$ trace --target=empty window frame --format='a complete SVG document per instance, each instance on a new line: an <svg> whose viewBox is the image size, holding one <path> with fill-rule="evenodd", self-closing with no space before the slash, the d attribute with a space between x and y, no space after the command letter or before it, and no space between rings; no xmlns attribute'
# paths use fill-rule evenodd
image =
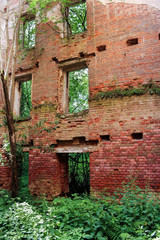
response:
<svg viewBox="0 0 160 240"><path fill-rule="evenodd" d="M76 4L65 8L65 14L64 12L65 19L67 36L70 36L74 34L81 33L87 30L87 26L86 19L87 11L86 2L82 2L77 4Z"/></svg>
<svg viewBox="0 0 160 240"><path fill-rule="evenodd" d="M66 77L65 82L66 80L66 95L65 99L66 103L65 104L66 107L65 112L74 113L76 113L89 108L88 100L89 94L88 68L84 68L79 70L71 71L66 72L65 77Z"/></svg>
<svg viewBox="0 0 160 240"><path fill-rule="evenodd" d="M20 117L21 118L26 118L30 117L30 111L32 106L31 97L31 87L32 83L31 78L30 76L27 80L16 80L15 85L14 103L14 113L15 115Z"/></svg>
<svg viewBox="0 0 160 240"><path fill-rule="evenodd" d="M35 45L35 29L36 25L35 22L35 18L32 16L25 16L23 17L22 18L22 23L20 24L19 37L19 42L21 47L26 49L27 48L29 49L34 47Z"/></svg>

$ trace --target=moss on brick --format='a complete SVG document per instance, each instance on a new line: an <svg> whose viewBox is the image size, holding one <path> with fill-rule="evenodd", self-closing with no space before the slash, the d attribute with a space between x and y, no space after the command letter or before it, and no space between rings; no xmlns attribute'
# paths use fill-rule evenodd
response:
<svg viewBox="0 0 160 240"><path fill-rule="evenodd" d="M36 110L41 111L45 111L43 110L47 111L45 110L49 111L47 110L51 111L55 111L56 109L56 105L51 103L44 103L46 104L41 104L37 105L32 108L32 111Z"/></svg>
<svg viewBox="0 0 160 240"><path fill-rule="evenodd" d="M141 95L149 94L151 95L155 94L160 96L160 87L153 83L147 83L149 84L144 84L140 87L138 88L130 87L126 89L117 88L114 90L113 91L99 92L91 99L89 100L94 100L98 101L103 99L114 98L123 97L127 96L130 97L134 95L140 96Z"/></svg>
<svg viewBox="0 0 160 240"><path fill-rule="evenodd" d="M85 117L87 114L88 116L89 110L90 109L86 109L80 112L74 113L64 113L60 114L62 113L57 113L56 116L56 118L63 119L68 118L72 118L76 117L74 118L81 117Z"/></svg>

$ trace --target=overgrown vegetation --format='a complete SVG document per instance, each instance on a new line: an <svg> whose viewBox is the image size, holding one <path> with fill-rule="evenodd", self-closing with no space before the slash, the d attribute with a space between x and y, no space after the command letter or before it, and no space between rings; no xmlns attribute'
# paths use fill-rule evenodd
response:
<svg viewBox="0 0 160 240"><path fill-rule="evenodd" d="M29 193L28 187L29 179L29 152L23 152L23 150L22 146L18 145L16 150L16 156L18 160L18 179L19 183L18 188L19 196L24 197L25 199L26 193Z"/></svg>
<svg viewBox="0 0 160 240"><path fill-rule="evenodd" d="M77 70L78 71L69 72L69 112L72 113L76 113L88 108L89 108L88 100L89 94L88 68L85 69Z"/></svg>
<svg viewBox="0 0 160 240"><path fill-rule="evenodd" d="M137 88L133 87L130 87L126 89L122 89L118 87L115 89L111 91L102 92L98 92L96 96L92 99L95 100L106 99L108 98L129 96L130 97L134 95L140 96L141 95L147 94L147 93L151 95L156 94L156 95L160 95L160 87L155 84L151 82L147 84L144 84L141 86Z"/></svg>
<svg viewBox="0 0 160 240"><path fill-rule="evenodd" d="M24 17L22 17L21 20L22 21L20 25L19 34L19 44L21 48L25 49L29 49L34 47L35 45L35 33L36 29L35 24L35 19L27 19Z"/></svg>
<svg viewBox="0 0 160 240"><path fill-rule="evenodd" d="M53 239L68 240L89 239L96 240L139 240L152 239L156 240L160 239L160 200L146 190L144 192L132 183L131 183L124 187L122 191L117 192L114 197L90 198L84 196L82 197L75 195L70 198L56 198L50 203L45 200L34 200L30 197L26 198L25 201L20 198L14 200L9 197L8 193L4 190L0 192L0 239L5 240L31 239L38 240L42 239L49 240Z"/></svg>
<svg viewBox="0 0 160 240"><path fill-rule="evenodd" d="M32 106L31 97L31 84L32 86L31 80L29 81L27 81L20 83L21 91L20 109L20 116L23 120L23 118L27 118L30 117L30 111Z"/></svg>
<svg viewBox="0 0 160 240"><path fill-rule="evenodd" d="M65 12L68 12L65 15L65 21L67 22L68 30L68 34L70 35L83 32L87 30L87 26L86 19L87 12L86 3L84 2L85 3L81 3L71 6L67 7Z"/></svg>

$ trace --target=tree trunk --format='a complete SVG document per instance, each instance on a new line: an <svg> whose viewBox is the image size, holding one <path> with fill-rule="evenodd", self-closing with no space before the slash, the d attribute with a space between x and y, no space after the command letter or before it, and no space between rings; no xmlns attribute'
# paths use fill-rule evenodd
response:
<svg viewBox="0 0 160 240"><path fill-rule="evenodd" d="M16 154L16 139L15 132L13 115L11 109L9 98L7 82L5 78L4 77L4 72L2 72L1 75L1 79L3 86L5 102L5 108L7 121L7 125L9 134L10 147L11 155L11 185L12 197L16 197L18 193L18 172Z"/></svg>

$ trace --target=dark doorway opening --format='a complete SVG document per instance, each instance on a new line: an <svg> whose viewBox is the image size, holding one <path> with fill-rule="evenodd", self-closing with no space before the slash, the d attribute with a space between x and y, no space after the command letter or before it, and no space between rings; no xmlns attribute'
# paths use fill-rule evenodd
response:
<svg viewBox="0 0 160 240"><path fill-rule="evenodd" d="M71 194L75 193L82 194L89 194L90 192L90 178L89 159L89 153L69 153L68 156L69 175L69 190Z"/></svg>
<svg viewBox="0 0 160 240"><path fill-rule="evenodd" d="M18 167L19 183L19 193L22 193L28 191L29 177L29 152L24 152L20 151L18 155L19 159Z"/></svg>

